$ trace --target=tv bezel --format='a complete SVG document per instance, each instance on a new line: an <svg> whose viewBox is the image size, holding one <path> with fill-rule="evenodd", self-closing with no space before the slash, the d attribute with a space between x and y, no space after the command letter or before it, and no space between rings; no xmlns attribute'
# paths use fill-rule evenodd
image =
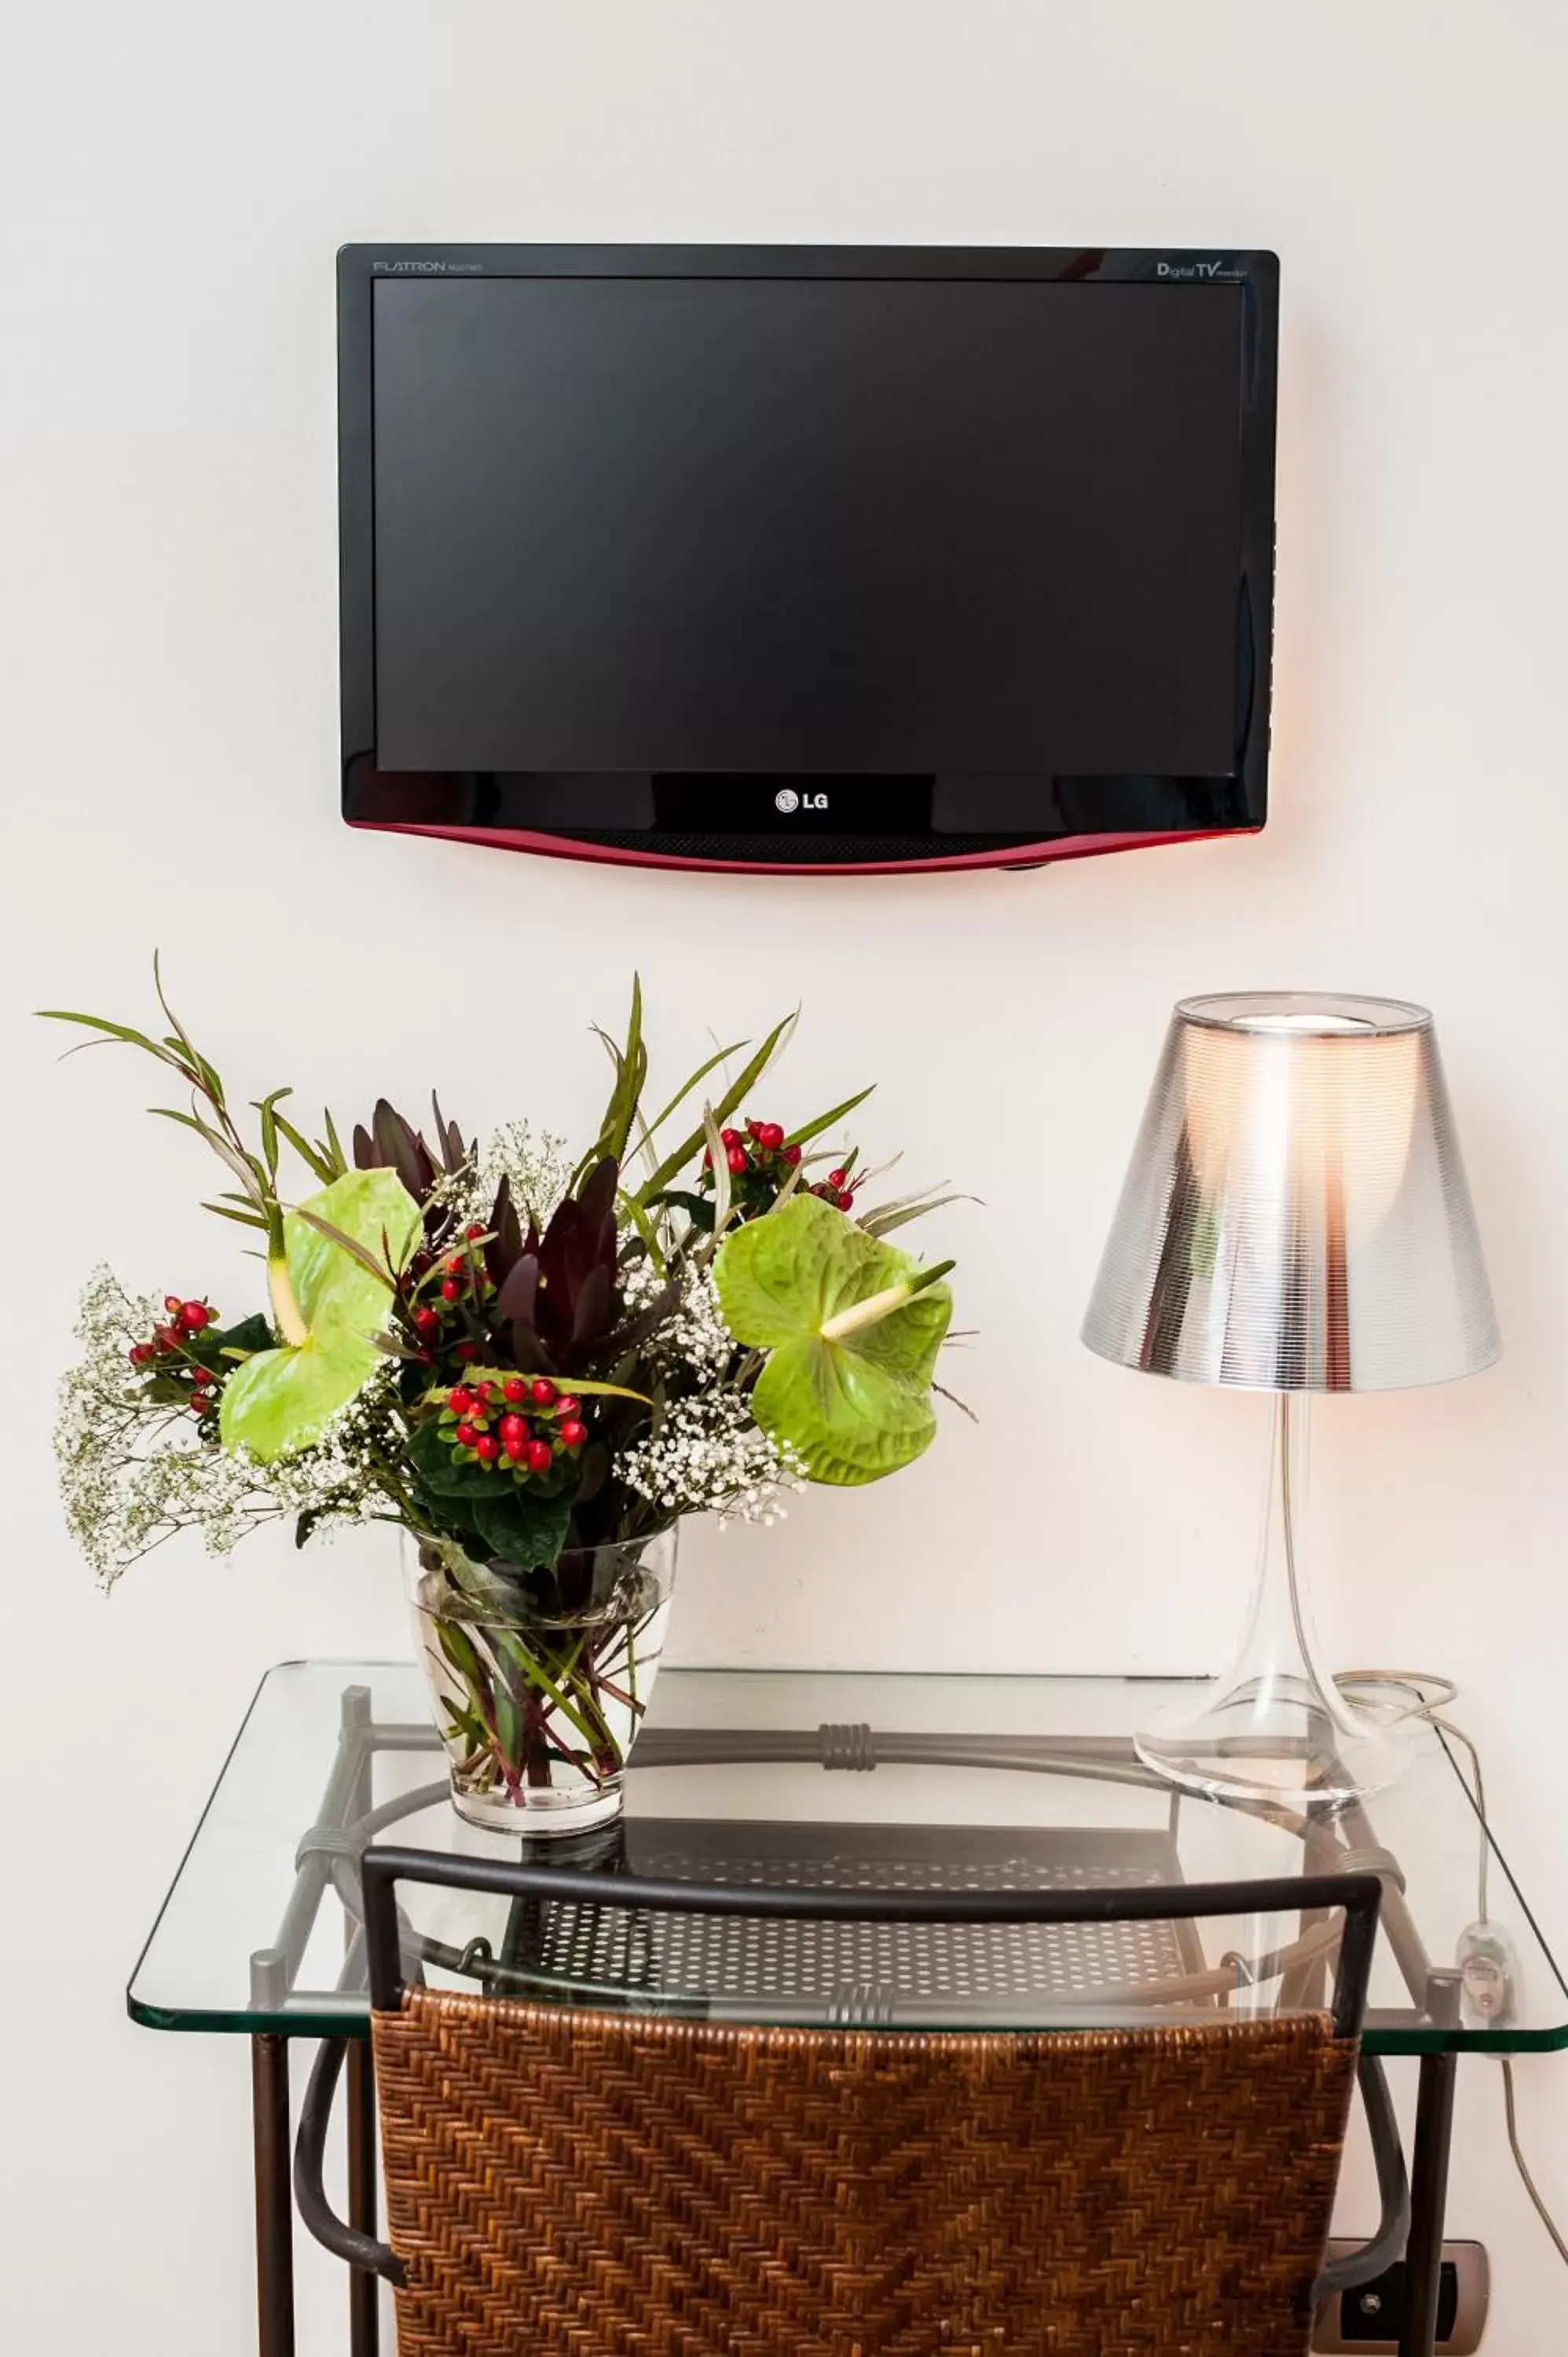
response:
<svg viewBox="0 0 1568 2357"><path fill-rule="evenodd" d="M342 814L353 826L443 836L550 855L671 867L789 873L857 873L1027 866L1099 852L1259 831L1266 821L1272 684L1278 312L1278 257L1265 250L779 246L349 243L338 255L341 744ZM776 789L814 790L818 776L776 770L607 779L598 772L381 772L375 750L375 661L373 288L379 279L459 276L883 279L1161 284L1202 292L1238 284L1243 292L1240 438L1237 761L1224 777L1036 776L1019 781L1046 814L1020 832L941 832L918 823L918 791L929 780L838 780L837 816L777 815L766 807L728 831L700 823L713 787L766 780ZM635 828L540 823L540 801L595 788L612 802L634 786L655 823ZM886 823L843 823L843 787L875 789Z"/></svg>

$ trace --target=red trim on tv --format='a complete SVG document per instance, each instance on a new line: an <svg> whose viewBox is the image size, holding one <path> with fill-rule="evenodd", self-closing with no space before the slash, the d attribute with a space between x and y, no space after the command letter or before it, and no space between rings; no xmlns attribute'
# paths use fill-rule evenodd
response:
<svg viewBox="0 0 1568 2357"><path fill-rule="evenodd" d="M661 853L585 843L519 830L360 819L348 822L366 831L402 833L566 858L701 872L801 876L918 873L991 867L1016 867L1146 847L1219 839L1223 835L1258 833L1258 828L1209 829L1182 832L1088 834L920 860L809 863L687 858Z"/></svg>

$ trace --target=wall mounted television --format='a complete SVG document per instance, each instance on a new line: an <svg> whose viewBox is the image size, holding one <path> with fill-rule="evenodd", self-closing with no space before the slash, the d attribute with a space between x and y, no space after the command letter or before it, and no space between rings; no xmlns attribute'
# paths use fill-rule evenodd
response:
<svg viewBox="0 0 1568 2357"><path fill-rule="evenodd" d="M1001 866L1258 829L1265 820L1272 638L1278 263L1265 252L352 245L339 254L342 791L349 822L591 858L693 867L851 871Z"/></svg>

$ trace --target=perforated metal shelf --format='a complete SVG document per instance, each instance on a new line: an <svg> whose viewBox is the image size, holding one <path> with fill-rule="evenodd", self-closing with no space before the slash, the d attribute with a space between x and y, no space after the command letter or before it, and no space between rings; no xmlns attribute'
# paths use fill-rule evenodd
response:
<svg viewBox="0 0 1568 2357"><path fill-rule="evenodd" d="M532 1961L536 1974L573 1986L719 2005L822 2008L845 2018L896 2018L915 2009L1012 2012L1019 2002L1100 2003L1202 1968L1187 1926L1166 1922L1049 1925L861 1923L658 1913L559 1902L542 1909ZM1173 1842L1159 1831L736 1824L662 1819L629 1828L628 1861L641 1876L726 1884L860 1890L1070 1889L1167 1885L1182 1878Z"/></svg>

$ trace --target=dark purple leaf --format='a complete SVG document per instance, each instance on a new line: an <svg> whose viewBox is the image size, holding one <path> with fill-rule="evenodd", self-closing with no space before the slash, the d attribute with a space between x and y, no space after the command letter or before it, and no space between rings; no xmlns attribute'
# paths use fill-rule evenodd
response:
<svg viewBox="0 0 1568 2357"><path fill-rule="evenodd" d="M569 1345L574 1353L581 1352L601 1335L612 1304L612 1278L608 1270L599 1264L589 1271L577 1295L573 1318Z"/></svg>
<svg viewBox="0 0 1568 2357"><path fill-rule="evenodd" d="M385 1099L378 1101L372 1117L372 1132L381 1164L393 1169L414 1201L424 1204L435 1183L435 1168L426 1147L406 1122Z"/></svg>
<svg viewBox="0 0 1568 2357"><path fill-rule="evenodd" d="M539 1260L532 1254L526 1254L512 1268L498 1294L495 1306L498 1316L506 1321L520 1323L532 1330L534 1323L537 1288L540 1271Z"/></svg>
<svg viewBox="0 0 1568 2357"><path fill-rule="evenodd" d="M590 1232L596 1233L600 1231L607 1217L613 1219L618 1178L618 1166L615 1159L606 1157L594 1169L585 1183L578 1199L583 1217Z"/></svg>
<svg viewBox="0 0 1568 2357"><path fill-rule="evenodd" d="M550 1374L556 1372L554 1363L544 1349L535 1329L521 1321L513 1321L510 1328L514 1361L521 1371L528 1374L542 1373Z"/></svg>
<svg viewBox="0 0 1568 2357"><path fill-rule="evenodd" d="M680 1281L676 1280L666 1286L638 1316L604 1339L598 1345L599 1353L606 1358L638 1350L680 1303L682 1288Z"/></svg>
<svg viewBox="0 0 1568 2357"><path fill-rule="evenodd" d="M512 1200L508 1178L503 1175L499 1187L489 1222L493 1239L486 1248L486 1261L491 1279L499 1287L522 1255L524 1247L521 1226Z"/></svg>

